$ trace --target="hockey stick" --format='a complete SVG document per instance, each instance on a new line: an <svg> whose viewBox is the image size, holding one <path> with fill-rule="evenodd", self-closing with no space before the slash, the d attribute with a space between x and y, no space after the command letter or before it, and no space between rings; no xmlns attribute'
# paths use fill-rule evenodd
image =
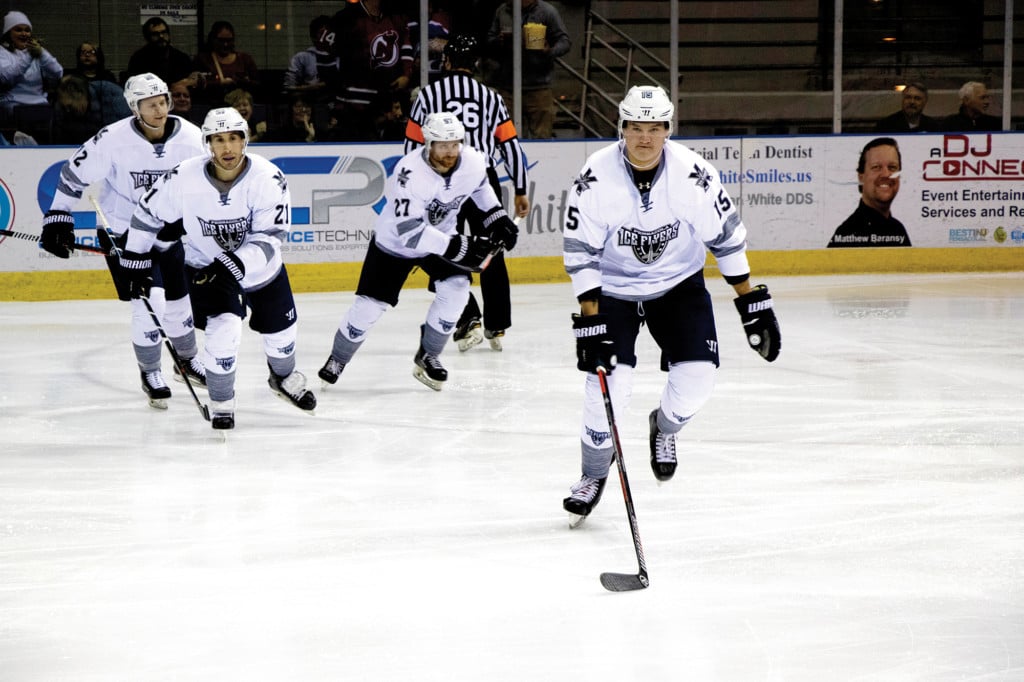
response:
<svg viewBox="0 0 1024 682"><path fill-rule="evenodd" d="M38 243L41 241L41 237L36 235L3 229L0 229L0 236L8 236ZM84 245L76 242L71 247L72 249L96 254L107 255L106 251L99 247Z"/></svg>
<svg viewBox="0 0 1024 682"><path fill-rule="evenodd" d="M148 296L139 295L143 302L153 322L161 336L169 353L201 414L207 422L211 421L208 406L201 402L189 378L185 363L175 350L149 300ZM101 224L111 241L112 247L112 254L121 257L122 253L116 242L116 236L113 232L98 202L94 196L90 195L90 200L94 206Z"/></svg>
<svg viewBox="0 0 1024 682"><path fill-rule="evenodd" d="M503 246L499 245L492 250L479 267L479 271L481 272L486 269L493 259L504 250ZM517 229L523 217L517 216L512 220Z"/></svg>
<svg viewBox="0 0 1024 682"><path fill-rule="evenodd" d="M606 413L612 437L613 457L616 462L634 546L639 566L639 574L605 572L600 575L601 584L608 590L618 592L642 589L649 586L648 574L639 533L635 510L623 459L621 445L616 425L606 376L607 370L603 367L598 367L597 372Z"/></svg>

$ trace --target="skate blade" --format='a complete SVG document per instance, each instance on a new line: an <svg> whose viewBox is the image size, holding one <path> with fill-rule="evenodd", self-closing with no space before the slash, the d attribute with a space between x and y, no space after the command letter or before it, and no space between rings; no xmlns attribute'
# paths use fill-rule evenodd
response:
<svg viewBox="0 0 1024 682"><path fill-rule="evenodd" d="M148 403L151 408L163 410L168 410L168 403L166 398L149 398Z"/></svg>
<svg viewBox="0 0 1024 682"><path fill-rule="evenodd" d="M306 409L297 404L287 395L272 389L273 394L285 403L298 409L305 414L315 414L316 404L313 405L310 409Z"/></svg>
<svg viewBox="0 0 1024 682"><path fill-rule="evenodd" d="M194 390L207 390L208 388L206 384L194 379L190 377L189 382ZM185 384L185 380L180 373L174 372L172 375L174 380L179 383Z"/></svg>
<svg viewBox="0 0 1024 682"><path fill-rule="evenodd" d="M491 350L499 352L503 350L502 342L501 341L501 337L495 337L488 339Z"/></svg>
<svg viewBox="0 0 1024 682"><path fill-rule="evenodd" d="M480 328L476 328L467 332L467 335L457 341L457 345L460 352L465 352L474 347L482 343L484 337Z"/></svg>
<svg viewBox="0 0 1024 682"><path fill-rule="evenodd" d="M569 528L574 529L580 527L586 519L588 515L580 515L569 512Z"/></svg>
<svg viewBox="0 0 1024 682"><path fill-rule="evenodd" d="M444 383L436 381L430 378L422 368L416 366L413 371L413 376L423 384L436 391L441 391Z"/></svg>

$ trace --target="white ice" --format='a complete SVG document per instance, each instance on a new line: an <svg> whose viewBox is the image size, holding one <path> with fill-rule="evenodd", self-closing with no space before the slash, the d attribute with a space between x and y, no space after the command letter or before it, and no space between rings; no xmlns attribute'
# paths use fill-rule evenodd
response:
<svg viewBox="0 0 1024 682"><path fill-rule="evenodd" d="M322 392L315 377L352 293L299 295L299 364L318 390L319 408L310 417L270 395L259 338L246 328L238 377L237 427L224 441L206 424L181 384L164 413L145 405L127 336L128 307L114 301L0 304L0 678L6 682L142 680L582 680L1024 680L1024 279L1017 273L769 278L784 338L781 357L770 365L746 347L727 285L712 278L723 362L712 401L680 435L681 465L673 481L658 486L648 465L646 418L664 386L655 350L645 331L631 409L618 420L651 581L648 590L614 595L601 588L599 573L637 571L619 486L610 483L599 507L581 528L570 531L560 503L579 474L578 434L583 375L576 371L569 317L575 306L568 284L514 286L514 325L500 354L486 347L443 354L452 378L437 394L410 376L428 293L413 289L382 319L336 386Z"/></svg>

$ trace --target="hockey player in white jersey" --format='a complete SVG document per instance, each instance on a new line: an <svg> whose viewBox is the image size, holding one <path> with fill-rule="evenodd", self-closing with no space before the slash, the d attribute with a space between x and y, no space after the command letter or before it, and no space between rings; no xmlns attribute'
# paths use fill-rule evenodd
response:
<svg viewBox="0 0 1024 682"><path fill-rule="evenodd" d="M364 260L353 305L343 317L334 337L332 352L318 375L326 384L334 384L388 306L396 307L402 286L413 268L419 266L430 278L435 295L421 329L419 347L414 357L414 376L430 388L440 391L448 375L439 358L468 300L470 288L469 271L477 270L496 247L514 245L517 229L505 212L488 181L486 158L480 152L464 144L465 128L456 116L446 111L428 114L422 126L425 146L409 152L399 161L385 187L386 204L377 219L374 234ZM456 231L457 216L462 205L471 199L483 213L484 234L463 236Z"/></svg>
<svg viewBox="0 0 1024 682"><path fill-rule="evenodd" d="M61 258L68 258L75 240L73 211L90 185L99 185L99 204L115 235L118 248L123 248L130 219L141 196L166 172L184 160L205 153L198 127L182 118L168 114L171 98L166 84L154 74L145 73L131 77L125 85L124 94L133 116L107 126L79 148L62 167L54 198L45 216L41 244L45 250ZM198 359L192 314L184 270L183 251L173 228L160 234L154 242L154 282L150 301L178 355L184 360L190 380L196 386L205 386L205 374ZM164 408L171 393L161 373L161 337L143 301L129 297L128 283L106 231L100 226L97 231L99 242L108 253L106 260L119 300L131 302L131 339L141 375L142 387L153 407ZM175 377L181 379L179 369L175 366Z"/></svg>
<svg viewBox="0 0 1024 682"><path fill-rule="evenodd" d="M612 460L612 441L597 371L605 372L615 414L624 414L631 397L638 331L645 323L661 352L661 368L669 374L659 404L649 415L650 464L658 481L670 480L677 466L675 435L709 399L719 361L717 336L710 296L703 277L706 250L715 256L721 273L737 294L736 305L750 346L771 363L780 350L780 331L766 286L751 287L746 248L746 230L713 165L682 144L669 139L676 114L674 105L660 86L632 87L619 106L620 141L595 152L587 160L569 193L564 235L564 263L581 310L572 316L577 348L577 368L587 373L581 434L582 476L562 503L574 526L582 521L599 502Z"/></svg>
<svg viewBox="0 0 1024 682"><path fill-rule="evenodd" d="M290 230L290 195L284 174L266 158L246 153L249 124L233 108L220 108L209 111L202 126L202 135L210 155L186 160L163 176L141 200L131 222L121 264L132 276L133 293L145 292L152 267L149 251L166 225L181 222L197 328L205 330L204 355L212 426L216 429L234 429L236 364L246 306L251 310L249 327L261 334L270 371L268 382L273 393L307 412L316 408L315 394L305 388L307 379L296 369L297 318L294 299L280 249Z"/></svg>

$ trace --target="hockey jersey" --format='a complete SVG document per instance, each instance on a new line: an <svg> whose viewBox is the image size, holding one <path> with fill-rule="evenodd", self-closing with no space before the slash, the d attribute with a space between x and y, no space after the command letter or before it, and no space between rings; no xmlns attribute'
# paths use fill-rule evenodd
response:
<svg viewBox="0 0 1024 682"><path fill-rule="evenodd" d="M244 290L259 289L277 276L283 265L281 247L290 230L290 195L284 173L264 157L246 153L247 166L230 185L216 180L209 169L209 160L204 157L188 159L162 177L142 199L132 219L127 242L127 250L140 253L148 252L165 223L183 221L186 262L191 266L199 268L209 265L218 254L228 251L243 262L245 275L240 284Z"/></svg>
<svg viewBox="0 0 1024 682"><path fill-rule="evenodd" d="M173 115L168 117L167 126L171 127L171 132L163 143L152 143L136 128L133 117L120 120L102 129L80 147L62 167L55 194L50 209L71 212L80 201L87 187L99 183L99 204L115 234L120 235L127 229L138 202L162 175L186 159L206 154L200 129L190 122Z"/></svg>
<svg viewBox="0 0 1024 682"><path fill-rule="evenodd" d="M604 293L626 300L646 300L658 297L703 268L707 249L715 255L722 275L741 275L750 272L746 256L746 230L728 193L721 184L718 171L701 156L680 143L669 140L665 144L662 161L649 187L641 192L634 183L622 141L591 154L569 192L564 230L563 259L576 296L600 288Z"/></svg>
<svg viewBox="0 0 1024 682"><path fill-rule="evenodd" d="M488 162L481 152L463 145L460 159L453 170L445 174L438 173L426 160L427 148L417 149L405 155L396 166L385 187L387 202L377 219L375 227L375 239L379 248L398 257L417 258L432 254L439 255L444 253L452 236L456 235L457 215L464 202L471 199L484 212L501 206L488 182L486 171Z"/></svg>

